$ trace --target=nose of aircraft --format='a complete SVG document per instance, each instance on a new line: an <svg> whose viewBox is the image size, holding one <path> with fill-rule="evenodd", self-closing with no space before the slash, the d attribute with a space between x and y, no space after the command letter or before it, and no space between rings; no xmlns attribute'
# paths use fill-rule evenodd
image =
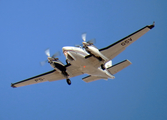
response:
<svg viewBox="0 0 167 120"><path fill-rule="evenodd" d="M65 46L67 47L64 47L62 48L63 52L66 51L73 50L73 47Z"/></svg>
<svg viewBox="0 0 167 120"><path fill-rule="evenodd" d="M64 47L62 48L63 52L66 50L66 47Z"/></svg>
<svg viewBox="0 0 167 120"><path fill-rule="evenodd" d="M73 50L73 48L74 47L66 46L62 48L64 55L67 56L67 52Z"/></svg>

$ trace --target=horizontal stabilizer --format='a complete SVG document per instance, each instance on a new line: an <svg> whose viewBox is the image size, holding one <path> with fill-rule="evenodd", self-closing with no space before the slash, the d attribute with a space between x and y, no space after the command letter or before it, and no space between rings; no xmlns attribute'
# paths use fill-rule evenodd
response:
<svg viewBox="0 0 167 120"><path fill-rule="evenodd" d="M82 78L82 80L88 83L89 82L90 82L102 79L108 79L108 78L96 76L93 76L89 75L89 76Z"/></svg>
<svg viewBox="0 0 167 120"><path fill-rule="evenodd" d="M108 69L109 72L113 75L120 71L128 66L132 64L129 60L125 60L121 62L116 64L109 68Z"/></svg>

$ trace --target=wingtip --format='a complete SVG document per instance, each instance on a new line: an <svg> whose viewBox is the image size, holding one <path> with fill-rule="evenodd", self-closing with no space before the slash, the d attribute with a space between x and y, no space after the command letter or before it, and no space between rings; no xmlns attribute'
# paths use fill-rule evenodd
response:
<svg viewBox="0 0 167 120"><path fill-rule="evenodd" d="M152 25L148 25L148 28L152 29L153 27L154 29L155 24L155 20Z"/></svg>
<svg viewBox="0 0 167 120"><path fill-rule="evenodd" d="M11 87L16 88L16 86L12 83L11 82Z"/></svg>

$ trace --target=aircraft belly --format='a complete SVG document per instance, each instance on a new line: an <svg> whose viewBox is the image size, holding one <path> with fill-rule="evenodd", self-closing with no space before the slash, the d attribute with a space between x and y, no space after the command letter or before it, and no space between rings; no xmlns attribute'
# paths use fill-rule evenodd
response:
<svg viewBox="0 0 167 120"><path fill-rule="evenodd" d="M110 78L111 78L112 74L111 76L107 74L108 73L104 70L103 70L99 67L100 65L100 61L97 61L99 60L92 58L94 59L90 61L84 58L86 57L80 54L74 53L75 52L71 53L70 53L74 58L75 60L70 61L71 64L78 67L81 72L82 70L82 72L90 75L103 77ZM96 62L96 66L95 64ZM98 64L98 68L97 66Z"/></svg>
<svg viewBox="0 0 167 120"><path fill-rule="evenodd" d="M80 66L81 67L82 66L83 67L88 65L88 67L90 63L86 62L85 57L86 56L76 53L72 52L70 53L74 58L76 60L69 60L71 64L72 64L76 66Z"/></svg>

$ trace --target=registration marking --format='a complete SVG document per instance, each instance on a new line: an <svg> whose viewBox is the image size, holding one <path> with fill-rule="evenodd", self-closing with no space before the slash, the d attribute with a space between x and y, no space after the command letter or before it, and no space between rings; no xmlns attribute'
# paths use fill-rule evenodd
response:
<svg viewBox="0 0 167 120"><path fill-rule="evenodd" d="M34 80L37 82L41 82L45 79L43 78L38 78Z"/></svg>
<svg viewBox="0 0 167 120"><path fill-rule="evenodd" d="M121 43L122 46L124 46L128 44L132 41L132 38L130 38L126 40Z"/></svg>

